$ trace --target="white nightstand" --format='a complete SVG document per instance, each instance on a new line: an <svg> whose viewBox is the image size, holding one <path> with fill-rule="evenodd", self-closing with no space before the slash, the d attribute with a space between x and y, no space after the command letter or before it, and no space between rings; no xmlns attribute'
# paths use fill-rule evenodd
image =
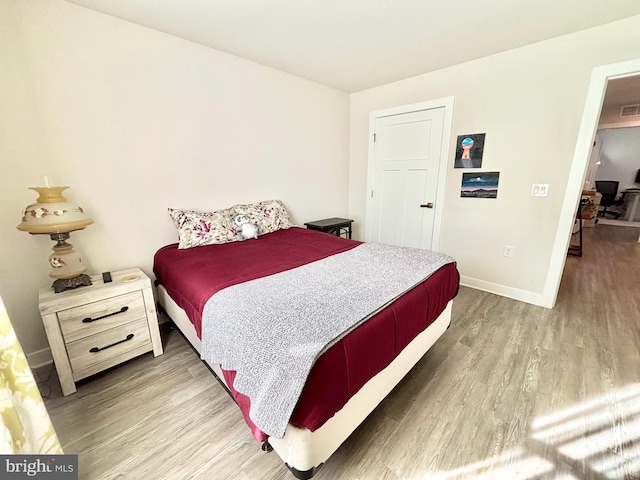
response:
<svg viewBox="0 0 640 480"><path fill-rule="evenodd" d="M155 357L163 353L151 283L150 279L138 267L111 273L113 282L104 283L101 275L91 276L93 285L55 293L51 287L39 290L39 307L63 393L67 395L76 392L75 382L152 350Z"/></svg>

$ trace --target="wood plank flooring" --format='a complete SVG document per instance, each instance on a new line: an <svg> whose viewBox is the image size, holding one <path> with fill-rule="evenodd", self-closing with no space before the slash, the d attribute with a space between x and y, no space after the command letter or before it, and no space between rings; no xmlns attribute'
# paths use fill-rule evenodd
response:
<svg viewBox="0 0 640 480"><path fill-rule="evenodd" d="M549 310L463 287L454 303L452 326L419 363L314 477L319 480L350 479L426 480L489 479L640 479L640 247L637 229L602 225L585 230L583 258L568 257L556 308ZM164 329L165 354L156 358L148 354L80 383L77 394L62 398L55 374L48 382L52 391L46 403L66 453L78 453L81 479L198 479L215 480L294 479L275 453L264 453L252 437L237 408L178 332Z"/></svg>

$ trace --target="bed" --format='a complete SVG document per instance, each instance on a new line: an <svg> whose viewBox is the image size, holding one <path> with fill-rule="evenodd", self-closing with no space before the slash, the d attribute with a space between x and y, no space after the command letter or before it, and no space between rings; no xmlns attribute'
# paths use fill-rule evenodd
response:
<svg viewBox="0 0 640 480"><path fill-rule="evenodd" d="M281 434L269 435L264 427L257 425L251 415L252 397L235 389L238 371L204 360L237 403L246 422L256 440L263 442L263 449L276 451L296 478L309 479L394 387L446 330L450 324L452 300L458 292L459 276L455 262L447 262L401 295L384 305L320 351L308 373L302 390ZM363 249L364 243L284 224L286 228L278 228L255 239L203 245L193 248L179 248L179 243L159 248L153 260L160 305L197 352L203 353L203 329L215 332L219 325L209 327L207 308L216 299L232 289L255 285L266 279L271 280L333 261L340 263L350 255ZM340 299L330 309L339 311Z"/></svg>

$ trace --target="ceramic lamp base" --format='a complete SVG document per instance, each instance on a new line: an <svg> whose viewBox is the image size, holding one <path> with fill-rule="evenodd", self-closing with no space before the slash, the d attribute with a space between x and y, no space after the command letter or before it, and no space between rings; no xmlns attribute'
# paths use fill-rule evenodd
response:
<svg viewBox="0 0 640 480"><path fill-rule="evenodd" d="M49 234L53 240L58 242L53 248L53 252L49 258L49 262L52 269L49 276L56 279L53 285L55 292L58 293L68 289L84 285L91 285L90 277L84 273L87 269L83 266L81 255L73 249L72 245L65 241L70 237L68 232Z"/></svg>

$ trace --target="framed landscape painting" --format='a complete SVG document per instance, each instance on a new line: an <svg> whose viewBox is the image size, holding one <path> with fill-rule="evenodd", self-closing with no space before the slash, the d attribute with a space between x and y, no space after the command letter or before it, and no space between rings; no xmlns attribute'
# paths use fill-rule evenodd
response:
<svg viewBox="0 0 640 480"><path fill-rule="evenodd" d="M497 198L498 185L500 172L481 172L477 173L473 173L463 173L462 178L461 197L478 198Z"/></svg>

